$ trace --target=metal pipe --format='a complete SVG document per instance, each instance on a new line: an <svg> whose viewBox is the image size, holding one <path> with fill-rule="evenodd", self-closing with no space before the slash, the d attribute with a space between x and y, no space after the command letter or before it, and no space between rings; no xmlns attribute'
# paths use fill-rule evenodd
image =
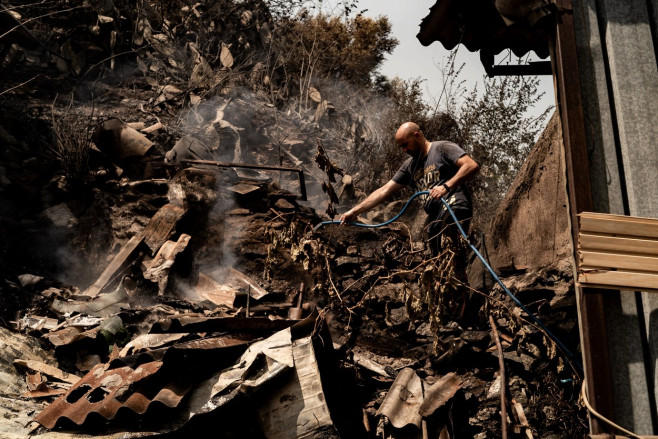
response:
<svg viewBox="0 0 658 439"><path fill-rule="evenodd" d="M501 419L502 434L501 435L502 439L507 439L507 423L506 400L506 388L505 367L502 347L496 325L491 315L489 315L489 322L492 329L494 339L497 349L499 357L499 362L501 382L500 389Z"/></svg>
<svg viewBox="0 0 658 439"><path fill-rule="evenodd" d="M301 200L307 200L307 194L305 182L304 172L302 168L288 167L273 165L266 165L246 164L229 162L225 162L205 160L182 160L181 163L192 165L202 165L229 168L262 169L260 170L273 170L293 172L298 173L299 182L300 184Z"/></svg>

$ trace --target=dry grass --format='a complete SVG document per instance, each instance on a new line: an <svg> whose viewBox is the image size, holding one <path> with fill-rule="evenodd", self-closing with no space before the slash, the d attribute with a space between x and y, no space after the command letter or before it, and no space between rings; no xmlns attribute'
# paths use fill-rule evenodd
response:
<svg viewBox="0 0 658 439"><path fill-rule="evenodd" d="M88 115L82 115L73 110L74 99L72 95L68 104L62 109L56 108L56 99L51 108L51 116L53 140L52 151L61 168L60 172L66 177L68 183L73 187L78 187L89 182L89 153L91 145L93 106Z"/></svg>

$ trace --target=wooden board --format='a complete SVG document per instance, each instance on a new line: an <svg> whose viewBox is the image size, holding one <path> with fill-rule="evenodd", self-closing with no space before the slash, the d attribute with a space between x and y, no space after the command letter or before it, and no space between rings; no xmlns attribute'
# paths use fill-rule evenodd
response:
<svg viewBox="0 0 658 439"><path fill-rule="evenodd" d="M580 214L580 233L578 239L578 281L582 286L635 291L658 291L658 219L596 213L584 212Z"/></svg>
<svg viewBox="0 0 658 439"><path fill-rule="evenodd" d="M654 219L628 217L617 215L606 215L602 214L580 213L580 232L587 232L603 233L618 236L638 236L652 238L658 238L658 220Z"/></svg>
<svg viewBox="0 0 658 439"><path fill-rule="evenodd" d="M637 291L658 292L658 274L652 273L644 273L624 271L594 271L579 273L578 281L581 285L585 285L589 287L611 288L620 290L633 291Z"/></svg>
<svg viewBox="0 0 658 439"><path fill-rule="evenodd" d="M646 271L658 273L658 257L652 257L636 255L632 255L621 253L608 253L600 252L580 251L580 264L582 269L597 268L616 269L620 269L636 271Z"/></svg>
<svg viewBox="0 0 658 439"><path fill-rule="evenodd" d="M173 234L176 225L186 212L184 208L180 206L172 204L167 204L160 209L151 219L149 223L142 233L144 242L151 252L153 257L160 248Z"/></svg>
<svg viewBox="0 0 658 439"><path fill-rule="evenodd" d="M130 240L113 259L111 263L106 268L99 277L83 294L87 296L94 297L104 290L114 279L117 273L131 262L131 257L137 250L139 246L143 241L143 236L133 236Z"/></svg>
<svg viewBox="0 0 658 439"><path fill-rule="evenodd" d="M605 235L599 235L580 232L579 241L579 247L591 251L616 252L622 253L643 255L652 256L658 256L658 241L653 240Z"/></svg>

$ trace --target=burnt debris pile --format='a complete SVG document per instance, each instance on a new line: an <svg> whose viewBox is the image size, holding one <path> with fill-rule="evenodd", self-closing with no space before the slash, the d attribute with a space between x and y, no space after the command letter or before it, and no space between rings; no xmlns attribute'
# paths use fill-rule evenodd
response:
<svg viewBox="0 0 658 439"><path fill-rule="evenodd" d="M191 3L114 1L61 7L64 2L39 2L19 8L3 7L1 68L8 73L1 95L4 111L0 112L0 360L0 436L4 438L169 437L297 437L500 437L504 426L510 437L572 438L586 432L585 413L579 401L580 374L554 342L473 262L469 283L459 274L450 250L432 258L424 242L422 220L416 205L398 222L375 229L319 223L362 196L359 175L345 173L330 160L344 153L334 141L348 139L366 145L366 123L355 108L343 109L311 86L305 104L284 105L296 87L272 61L268 44L278 37L269 8L261 1ZM542 267L496 264L507 288L576 354L578 329L571 271L564 252ZM403 202L397 201L363 219L378 222L395 216ZM494 223L501 230L514 219L509 208Z"/></svg>

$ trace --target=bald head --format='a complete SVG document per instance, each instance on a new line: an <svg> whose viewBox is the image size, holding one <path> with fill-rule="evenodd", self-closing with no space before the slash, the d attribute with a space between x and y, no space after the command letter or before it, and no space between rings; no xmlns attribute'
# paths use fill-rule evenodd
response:
<svg viewBox="0 0 658 439"><path fill-rule="evenodd" d="M429 150L430 144L425 138L418 125L413 122L405 122L397 130L395 138L397 145L406 153L413 156L425 156Z"/></svg>
<svg viewBox="0 0 658 439"><path fill-rule="evenodd" d="M413 135L415 132L419 132L422 135L420 128L416 123L412 122L404 122L398 129L395 136L396 140L408 138L408 137Z"/></svg>

